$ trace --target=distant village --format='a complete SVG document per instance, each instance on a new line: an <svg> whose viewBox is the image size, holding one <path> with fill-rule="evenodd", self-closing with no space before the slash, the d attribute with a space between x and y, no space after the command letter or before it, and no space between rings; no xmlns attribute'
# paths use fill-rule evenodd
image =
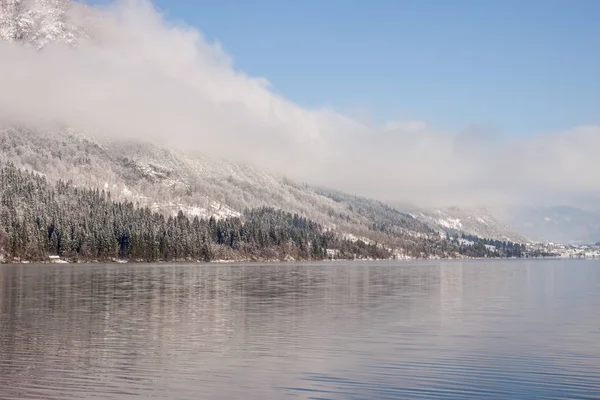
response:
<svg viewBox="0 0 600 400"><path fill-rule="evenodd" d="M566 258L587 258L591 259L600 258L600 243L593 245L578 245L562 244L543 242L538 243L532 243L528 244L528 248L534 250L538 250L542 252L556 254L557 257Z"/></svg>

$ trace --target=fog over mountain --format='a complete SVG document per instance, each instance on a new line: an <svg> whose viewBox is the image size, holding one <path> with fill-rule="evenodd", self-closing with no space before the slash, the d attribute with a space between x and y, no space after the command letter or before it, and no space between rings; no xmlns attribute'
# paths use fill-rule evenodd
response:
<svg viewBox="0 0 600 400"><path fill-rule="evenodd" d="M49 24L52 29L45 28L61 40L46 43L38 36L29 37L32 45L26 48L8 43L0 45L0 106L3 118L31 124L52 121L99 134L150 140L245 161L284 173L293 178L388 200L409 200L417 203L470 205L477 204L534 202L568 200L574 195L598 195L599 187L593 172L598 163L596 152L600 145L600 128L596 126L579 126L563 132L538 133L526 138L494 140L484 129L473 128L460 132L437 131L420 121L390 121L383 126L369 126L328 109L306 109L277 94L265 78L248 76L236 69L232 58L215 43L208 43L200 32L181 21L166 20L148 1L138 0L121 1L99 8L74 5L67 1L4 1L2 7L61 6L65 14L44 16L39 24ZM76 50L60 43L77 42ZM3 27L3 37L16 37Z"/></svg>
<svg viewBox="0 0 600 400"><path fill-rule="evenodd" d="M0 0L0 121L5 139L2 158L55 179L74 179L75 183L108 188L116 195L132 198L158 210L175 210L179 205L200 215L237 215L246 207L273 205L319 219L330 212L332 200L311 189L307 192L297 191L288 199L289 190L284 177L316 187L334 189L387 202L437 230L465 232L518 241L523 237L556 241L593 241L597 232L563 229L559 218L551 230L535 216L524 226L522 206L551 207L561 204L584 207L589 212L596 211L600 186L593 173L600 144L599 126L576 126L566 131L539 133L524 137L503 136L490 127L473 125L457 132L436 130L423 121L389 121L381 125L369 124L329 108L307 109L284 97L262 77L252 77L235 68L235 60L217 43L208 42L196 28L166 18L147 0L124 0L97 7L67 0ZM55 145L73 153L65 158ZM340 223L327 217L325 223ZM149 181L135 181L140 176Z"/></svg>

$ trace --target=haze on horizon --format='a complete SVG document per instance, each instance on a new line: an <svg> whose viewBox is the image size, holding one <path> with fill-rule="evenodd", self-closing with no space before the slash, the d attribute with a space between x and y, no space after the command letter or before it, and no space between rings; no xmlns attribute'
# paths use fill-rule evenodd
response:
<svg viewBox="0 0 600 400"><path fill-rule="evenodd" d="M168 19L148 0L123 0L91 8L75 7L68 13L69 22L84 28L87 34L75 49L60 43L50 43L41 50L9 43L0 43L0 117L8 122L42 127L57 124L122 139L143 139L186 150L254 164L298 180L389 201L441 205L574 204L598 199L600 192L596 171L600 166L600 127L583 121L570 129L522 136L499 136L492 128L475 125L458 130L432 128L425 120L390 120L380 124L364 122L329 108L306 108L274 91L266 77L252 77L235 68L235 54L228 55L219 44L206 41L199 28Z"/></svg>

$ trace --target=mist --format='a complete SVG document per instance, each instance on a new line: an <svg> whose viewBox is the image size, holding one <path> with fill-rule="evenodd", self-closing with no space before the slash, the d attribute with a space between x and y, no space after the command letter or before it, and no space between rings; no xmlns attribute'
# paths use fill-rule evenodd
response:
<svg viewBox="0 0 600 400"><path fill-rule="evenodd" d="M424 121L389 121L381 126L370 125L326 108L308 110L274 92L266 78L248 76L235 68L231 57L216 43L209 43L199 31L179 21L168 21L146 0L117 1L104 7L75 6L67 12L68 21L85 32L75 47L59 42L46 44L41 50L12 43L0 43L0 117L7 123L41 126L59 124L104 137L150 141L192 153L207 154L254 165L297 180L393 202L400 201L426 205L450 205L563 204L600 195L599 184L594 172L600 167L600 126L580 126L561 132L539 133L520 138L504 138L487 128L474 126L458 132L434 130Z"/></svg>

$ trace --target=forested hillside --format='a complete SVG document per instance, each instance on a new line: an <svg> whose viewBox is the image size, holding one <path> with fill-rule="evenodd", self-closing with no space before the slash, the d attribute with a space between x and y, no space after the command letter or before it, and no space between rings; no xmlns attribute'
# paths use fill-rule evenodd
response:
<svg viewBox="0 0 600 400"><path fill-rule="evenodd" d="M404 256L436 253L440 230L409 215L380 202L326 189L321 189L283 177L285 168L268 168L256 161L250 166L247 158L232 150L235 143L226 142L220 151L209 151L209 143L222 136L221 123L211 128L207 121L193 119L194 123L179 125L180 110L176 110L177 120L167 125L159 124L161 132L149 133L155 125L135 128L130 125L110 124L112 120L129 119L118 108L100 116L90 107L69 117L59 116L53 106L57 99L49 95L48 100L35 112L29 97L24 100L25 118L15 118L15 113L7 112L8 118L0 117L0 162L12 162L18 168L34 172L45 177L51 186L60 181L72 181L74 186L110 191L113 201L128 203L168 216L177 216L180 210L188 218L243 218L245 210L267 207L283 210L311 220L351 241L359 240L371 244L378 243ZM67 0L9 1L0 8L0 43L9 42L11 48L21 47L34 61L62 48L56 62L66 57L76 58L100 49L102 54L113 54L123 43L120 35L106 37L108 26L114 26L110 16L98 8ZM192 136L178 146L173 138L182 127L192 130ZM304 140L305 132L298 131L299 136L286 139L277 134L263 144L267 145L283 140ZM74 93L73 101L65 106L70 111L79 102L86 91ZM135 121L145 120L153 113L144 107ZM136 57L145 50L134 46L127 54ZM236 135L246 136L244 124L235 127ZM228 103L236 104L239 99L232 98L217 109L228 109ZM137 89L142 91L156 83L154 79ZM73 86L71 76L66 76L66 85ZM274 152L259 159L269 159L279 152ZM16 93L26 92L20 87L11 89ZM255 154L244 146L241 153ZM205 93L196 93L193 98L203 98ZM201 135L205 140L188 140ZM165 105L171 102L168 98L161 98ZM208 102L224 100L218 96ZM52 80L52 73L42 81ZM31 73L31 78L43 75ZM284 165L288 164L288 157L284 157ZM149 67L145 59L142 66ZM139 31L134 37L140 39Z"/></svg>
<svg viewBox="0 0 600 400"><path fill-rule="evenodd" d="M6 260L45 261L50 256L58 256L72 261L107 260L162 261L261 260L297 260L393 258L399 255L411 258L452 257L521 257L527 255L525 246L508 242L484 240L473 236L434 238L429 236L417 237L400 249L358 239L324 227L304 217L272 208L247 209L240 217L218 218L187 217L181 210L176 216L167 216L129 202L113 201L110 193L102 190L76 187L70 182L59 181L54 185L49 184L45 177L18 169L11 162L0 167L0 255ZM408 241L400 231L398 240ZM375 222L372 229L384 229Z"/></svg>
<svg viewBox="0 0 600 400"><path fill-rule="evenodd" d="M0 120L0 161L8 177L2 190L2 255L40 260L52 254L69 258L102 259L116 258L154 260L189 259L321 258L325 254L329 257L387 257L408 258L506 255L503 249L492 246L466 245L456 236L465 233L505 240L515 241L494 227L495 221L483 220L484 229L470 230L474 225L461 216L462 223L447 229L450 216L423 219L376 200L309 185L283 177L286 168L259 167L232 149L233 142L226 142L220 151L208 151L209 143L222 136L221 120L216 130L202 119L179 125L180 109L173 124L157 124L160 132L151 133L157 125L111 125L121 110L111 108L109 114L95 115L95 107L74 108L85 91L76 93L65 109L77 111L73 114L56 114L54 94L37 109L21 87L13 87L11 94L24 92L23 116L7 110L16 101L10 98ZM104 31L112 24L100 9L67 0L9 1L0 8L0 41L13 51L18 47L33 60L40 60L57 50L55 62L68 57L83 57L89 51L111 54L121 48L122 37ZM190 129L191 136L178 146L172 138L183 128ZM305 140L305 132L301 130L287 139L297 144ZM231 102L211 95L208 103L225 101L219 109L228 110ZM146 120L153 113L143 107L135 121ZM51 80L44 69L27 77L42 77L42 83ZM242 124L233 126L236 138L247 129ZM134 47L127 54L143 54L143 48ZM263 144L268 144L284 139L277 134ZM126 74L127 93L131 92L129 70ZM270 241L260 235L275 230ZM72 87L72 75L67 75L65 86ZM260 157L266 160L282 152L274 152ZM156 82L137 88L142 93ZM171 104L168 98L160 98L162 105ZM244 146L241 153L255 154ZM201 135L203 140L186 140ZM206 95L195 92L194 99ZM283 166L290 162L284 155Z"/></svg>
<svg viewBox="0 0 600 400"><path fill-rule="evenodd" d="M318 189L248 166L199 155L193 156L149 143L109 140L101 141L67 130L43 130L11 126L0 127L0 161L15 163L16 167L42 174L52 185L59 180L72 181L75 186L104 189L111 192L114 201L131 201L135 204L166 215L176 216L180 210L190 217L211 218L239 217L248 209L272 207L300 215L317 222L324 227L369 242L377 242L395 248L414 252L413 240L428 237L436 239L440 236L423 223L380 202L326 189Z"/></svg>
<svg viewBox="0 0 600 400"><path fill-rule="evenodd" d="M188 218L181 212L175 217L168 217L145 208L136 207L130 202L113 202L109 193L95 189L81 189L61 180L52 188L42 176L21 171L11 164L3 166L0 173L0 251L6 256L35 261L45 260L51 254L75 260L104 260L119 259L152 261L159 260L170 261L174 260L207 261L215 259L324 259L329 257L342 258L389 258L391 253L382 247L338 238L334 233L305 218L268 208L247 211L243 216L223 219Z"/></svg>

